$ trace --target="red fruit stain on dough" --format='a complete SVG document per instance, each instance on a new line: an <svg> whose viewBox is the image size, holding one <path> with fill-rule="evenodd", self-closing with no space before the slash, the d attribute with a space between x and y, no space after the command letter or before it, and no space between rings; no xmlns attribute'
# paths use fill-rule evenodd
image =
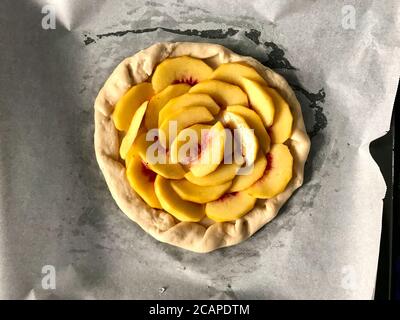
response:
<svg viewBox="0 0 400 320"><path fill-rule="evenodd" d="M189 78L184 78L175 80L173 83L174 84L180 84L184 83L189 85L192 86L193 86L198 83L198 81L190 76Z"/></svg>
<svg viewBox="0 0 400 320"><path fill-rule="evenodd" d="M148 181L153 182L155 181L157 175L154 171L150 170L147 164L146 163L142 161L142 166L141 168L142 174L148 178Z"/></svg>

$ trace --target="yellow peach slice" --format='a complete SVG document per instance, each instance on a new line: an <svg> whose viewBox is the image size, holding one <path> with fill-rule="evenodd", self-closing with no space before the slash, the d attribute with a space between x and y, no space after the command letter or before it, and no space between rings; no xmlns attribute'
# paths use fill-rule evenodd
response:
<svg viewBox="0 0 400 320"><path fill-rule="evenodd" d="M225 164L221 163L215 171L205 176L201 177L197 177L190 171L185 174L185 178L192 183L201 186L212 186L219 185L234 179L236 174L240 167L237 163Z"/></svg>
<svg viewBox="0 0 400 320"><path fill-rule="evenodd" d="M229 112L235 113L243 118L249 126L250 128L254 129L254 132L260 147L265 154L269 152L270 146L270 138L265 128L261 119L257 114L257 113L250 109L239 105L234 106L228 106L226 110Z"/></svg>
<svg viewBox="0 0 400 320"><path fill-rule="evenodd" d="M158 123L159 127L165 120L171 114L188 107L197 106L201 106L205 107L215 116L220 110L220 108L212 98L206 94L187 93L172 99L160 110Z"/></svg>
<svg viewBox="0 0 400 320"><path fill-rule="evenodd" d="M250 79L242 78L243 87L249 98L250 104L254 110L260 117L264 123L265 127L269 128L273 123L275 110L273 101L272 97L268 94L262 85Z"/></svg>
<svg viewBox="0 0 400 320"><path fill-rule="evenodd" d="M149 102L144 122L147 129L157 128L158 124L159 113L164 106L172 99L176 97L180 96L186 93L191 88L190 85L182 83L183 84L178 84L170 85L163 90L152 97Z"/></svg>
<svg viewBox="0 0 400 320"><path fill-rule="evenodd" d="M269 199L274 197L285 190L286 187L292 177L293 163L293 158L287 146L283 144L273 144L271 148L270 152L267 156L268 160L268 165L262 177L246 190L248 194L257 198Z"/></svg>
<svg viewBox="0 0 400 320"><path fill-rule="evenodd" d="M177 163L179 162L186 165L193 161L197 159L198 155L199 147L197 146L201 145L202 138L202 134L206 135L212 126L203 124L196 124L184 129L178 133L177 137L172 142L170 150L170 157L172 163ZM190 154L190 151L195 151L195 154Z"/></svg>
<svg viewBox="0 0 400 320"><path fill-rule="evenodd" d="M275 109L275 113L273 125L269 129L270 134L272 142L276 144L279 143L284 143L291 135L292 130L293 118L288 104L274 88L265 87L266 92L272 97L274 103Z"/></svg>
<svg viewBox="0 0 400 320"><path fill-rule="evenodd" d="M165 149L161 145L158 141L147 141L145 132L138 137L136 142L134 148L141 158L150 169L156 173L166 178L171 179L182 179L186 173L183 168L179 163L171 163L169 156ZM154 149L150 149L151 145L153 145Z"/></svg>
<svg viewBox="0 0 400 320"><path fill-rule="evenodd" d="M134 190L147 204L153 208L162 209L161 205L155 193L154 182L156 178L156 173L147 168L138 155L133 155L130 159L128 167L126 172L129 183Z"/></svg>
<svg viewBox="0 0 400 320"><path fill-rule="evenodd" d="M147 100L149 100L154 93L153 89L150 83L145 82L136 85L129 89L119 100L116 104L112 117L116 128L121 131L127 131L131 122L133 116L138 108Z"/></svg>
<svg viewBox="0 0 400 320"><path fill-rule="evenodd" d="M142 148L146 148L148 146L148 142L145 141L145 134L144 130L142 133L142 127L141 127L138 132L137 136L127 154L124 160L125 160L125 165L127 169L133 156L140 156L138 152L138 149ZM141 146L139 145L143 143L143 140L146 144L145 146Z"/></svg>
<svg viewBox="0 0 400 320"><path fill-rule="evenodd" d="M206 123L211 121L214 119L213 115L209 112L207 108L199 106L191 106L175 112L169 115L164 121L159 128L165 135L165 139L160 139L160 143L165 143L165 147L169 146L169 142L176 138L176 136L169 137L170 130L174 133L176 127L176 135L183 129L197 123Z"/></svg>
<svg viewBox="0 0 400 320"><path fill-rule="evenodd" d="M249 127L249 126L243 117L232 112L226 110L221 113L219 119L224 125L226 127L233 129L235 138L238 139L241 145L241 152L247 165L253 164L257 156L258 150L258 141L255 135L254 129Z"/></svg>
<svg viewBox="0 0 400 320"><path fill-rule="evenodd" d="M135 151L134 147L132 146L128 152L125 159L125 165L127 169L128 167L130 162L133 157L134 156L138 154Z"/></svg>
<svg viewBox="0 0 400 320"><path fill-rule="evenodd" d="M155 172L165 178L170 179L174 179L178 180L183 178L185 174L185 172L181 166L180 164L172 163L168 162L164 164L160 163L156 163L152 164L153 163L147 163L148 167Z"/></svg>
<svg viewBox="0 0 400 320"><path fill-rule="evenodd" d="M155 181L155 192L164 210L171 214L176 218L181 221L192 222L197 222L201 220L205 215L204 210L204 205L199 204L188 201L183 200L174 190L171 185L171 181L162 177L163 176L158 175Z"/></svg>
<svg viewBox="0 0 400 320"><path fill-rule="evenodd" d="M225 130L221 122L217 122L209 131L206 137L202 141L200 157L190 166L190 170L194 176L199 177L203 177L207 175L216 170L219 165L224 158L224 154L226 135Z"/></svg>
<svg viewBox="0 0 400 320"><path fill-rule="evenodd" d="M222 81L216 80L205 80L192 87L189 91L189 93L203 93L207 94L221 106L225 107L229 105L241 105L248 106L248 100L246 95L240 87Z"/></svg>
<svg viewBox="0 0 400 320"><path fill-rule="evenodd" d="M261 178L267 166L267 159L263 153L259 152L256 160L254 164L254 167L242 168L243 172L237 172L239 173L234 179L231 186L229 192L234 192L241 191L251 186L256 181Z"/></svg>
<svg viewBox="0 0 400 320"><path fill-rule="evenodd" d="M185 179L179 180L171 181L171 186L180 197L184 200L191 201L197 203L203 204L217 199L221 197L229 188L231 184L231 180L223 184L212 186L199 186L192 183Z"/></svg>
<svg viewBox="0 0 400 320"><path fill-rule="evenodd" d="M139 134L134 143L132 146L131 151L130 149L129 154L133 154L138 155L143 159L146 161L146 153L149 147L154 143L158 143L158 141L151 141L146 139L146 132L142 132L144 133Z"/></svg>
<svg viewBox="0 0 400 320"><path fill-rule="evenodd" d="M215 69L211 76L211 79L219 80L243 87L242 82L242 78L250 79L266 86L267 84L265 81L258 73L255 69L249 66L244 63L239 63L235 62L233 63L228 63L222 64Z"/></svg>
<svg viewBox="0 0 400 320"><path fill-rule="evenodd" d="M217 222L222 222L235 220L240 218L254 208L257 199L251 196L244 192L237 192L233 193L229 193L224 195L220 198L214 201L207 203L205 207L205 211L207 216L211 219Z"/></svg>
<svg viewBox="0 0 400 320"><path fill-rule="evenodd" d="M185 83L191 85L209 78L214 70L201 60L187 56L182 56L175 58L169 58L161 62L156 68L151 80L154 90L158 93L169 85L179 83Z"/></svg>
<svg viewBox="0 0 400 320"><path fill-rule="evenodd" d="M137 110L134 115L128 130L126 134L122 140L120 147L120 155L122 159L126 159L125 158L133 143L136 138L141 124L146 111L148 105L148 101L145 101Z"/></svg>

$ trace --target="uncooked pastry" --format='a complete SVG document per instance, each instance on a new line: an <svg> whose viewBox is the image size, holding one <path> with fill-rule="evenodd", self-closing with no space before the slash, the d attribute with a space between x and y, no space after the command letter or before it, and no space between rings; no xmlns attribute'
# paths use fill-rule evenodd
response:
<svg viewBox="0 0 400 320"><path fill-rule="evenodd" d="M302 185L303 179L304 165L308 155L310 146L310 141L305 129L300 105L294 93L284 78L270 69L264 66L253 58L239 55L222 46L216 44L183 42L171 43L166 42L155 44L123 60L112 73L101 89L95 101L95 131L94 138L96 157L107 184L113 197L122 211L132 220L138 224L147 232L160 241L196 252L209 252L218 248L237 244L248 238L276 216L280 208L288 199L294 191ZM126 177L126 169L119 157L119 136L111 117L115 104L131 86L146 81L159 63L165 59L186 55L201 59L214 68L223 63L243 61L252 66L266 81L269 85L276 88L289 105L294 118L291 138L285 143L289 148L294 159L293 176L284 192L271 199L265 200L259 200L255 208L243 217L234 221L209 224L206 219L198 223L192 222L180 222L167 212L150 208L132 189Z"/></svg>

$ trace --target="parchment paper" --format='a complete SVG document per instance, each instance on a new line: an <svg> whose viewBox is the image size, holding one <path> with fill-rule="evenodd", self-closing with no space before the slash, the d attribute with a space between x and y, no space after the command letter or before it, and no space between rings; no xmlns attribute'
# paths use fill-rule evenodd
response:
<svg viewBox="0 0 400 320"><path fill-rule="evenodd" d="M388 131L399 71L399 4L395 1L200 1L69 1L3 1L0 5L0 91L0 298L49 299L53 298L170 299L202 298L277 299L369 299L373 297L376 274L381 226L382 200L385 194L385 184L378 167L369 154L368 144ZM251 55L285 76L295 89L302 106L308 131L312 138L312 149L306 168L305 184L290 200L276 219L243 244L206 254L197 254L157 242L122 214L113 201L95 159L93 147L93 101L104 81L122 59L155 42L168 40L215 42L226 46L241 54ZM55 29L43 29L42 20L48 13L47 3L53 4L57 19ZM47 278L55 275L54 284ZM353 11L355 20L348 18Z"/></svg>

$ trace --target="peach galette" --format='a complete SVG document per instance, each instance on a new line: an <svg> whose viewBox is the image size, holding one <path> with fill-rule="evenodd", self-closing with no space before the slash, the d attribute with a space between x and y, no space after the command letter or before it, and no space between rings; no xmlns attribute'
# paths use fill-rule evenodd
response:
<svg viewBox="0 0 400 320"><path fill-rule="evenodd" d="M300 106L293 92L282 77L252 58L240 56L219 45L200 43L158 43L124 60L114 71L101 90L95 102L95 144L96 156L110 190L120 209L158 240L198 252L208 252L220 247L232 245L243 241L276 216L280 207L302 183L304 166L309 150L310 142L305 130Z"/></svg>

